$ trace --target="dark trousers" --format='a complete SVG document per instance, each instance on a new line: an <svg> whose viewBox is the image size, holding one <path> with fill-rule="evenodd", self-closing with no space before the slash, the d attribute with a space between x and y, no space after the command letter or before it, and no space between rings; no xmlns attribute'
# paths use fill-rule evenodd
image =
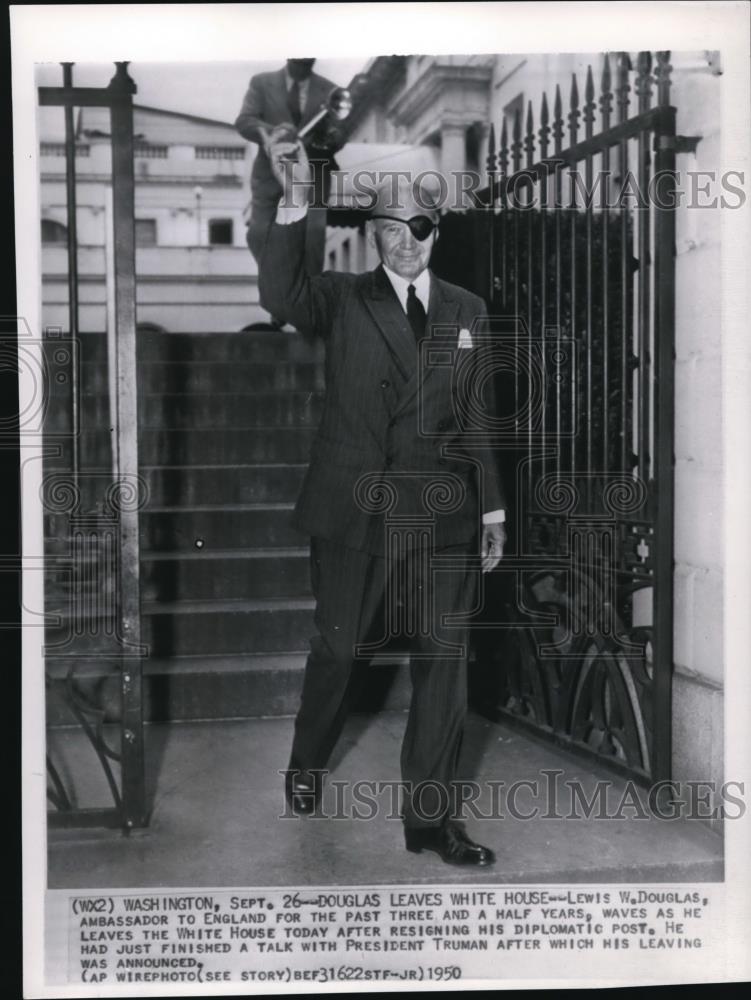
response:
<svg viewBox="0 0 751 1000"><path fill-rule="evenodd" d="M406 826L438 826L448 810L466 713L466 676L467 626L448 626L441 621L443 615L471 611L474 601L476 577L465 568L470 545L456 546L436 552L436 557L450 557L451 567L431 572L428 553L387 560L322 539L311 540L311 580L316 601L315 622L319 634L311 639L311 650L306 665L300 705L296 720L289 770L325 768L349 710L346 696L357 646L406 631L410 639L412 696L401 752L401 772L406 791L403 797L403 813ZM371 650L359 651L363 659L371 659Z"/></svg>

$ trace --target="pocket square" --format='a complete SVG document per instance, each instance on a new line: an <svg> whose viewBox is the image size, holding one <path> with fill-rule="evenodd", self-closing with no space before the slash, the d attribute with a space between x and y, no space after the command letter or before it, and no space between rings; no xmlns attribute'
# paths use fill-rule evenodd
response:
<svg viewBox="0 0 751 1000"><path fill-rule="evenodd" d="M473 344L471 335L469 329L461 329L459 334L458 345L459 349L468 349L472 348Z"/></svg>

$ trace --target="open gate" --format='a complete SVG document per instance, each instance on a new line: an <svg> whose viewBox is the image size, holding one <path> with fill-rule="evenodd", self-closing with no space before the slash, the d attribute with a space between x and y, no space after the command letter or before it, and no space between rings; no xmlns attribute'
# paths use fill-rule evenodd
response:
<svg viewBox="0 0 751 1000"><path fill-rule="evenodd" d="M483 210L474 213L475 238L485 250L479 282L494 315L514 344L512 463L515 483L509 577L513 576L515 592L508 601L508 628L496 657L502 687L495 701L501 714L525 722L570 747L586 749L640 779L664 779L671 771L671 683L673 656L674 209L672 198L676 153L684 144L675 134L675 109L671 106L669 52L640 52L634 68L627 54L604 58L598 96L590 66L581 103L575 74L565 110L559 87L552 102L543 97L536 124L532 106L489 134L488 187L481 194Z"/></svg>
<svg viewBox="0 0 751 1000"><path fill-rule="evenodd" d="M47 370L43 501L45 509L45 581L58 613L48 615L45 650L45 673L47 685L47 765L50 826L113 826L128 829L145 825L146 815L142 704L142 658L139 581L139 509L144 502L138 470L136 355L133 98L136 88L123 61L107 88L73 87L71 63L63 64L63 87L39 87L39 105L64 107L67 205L68 331L45 329L44 347ZM77 251L74 107L104 106L110 108L112 165L112 324L105 368L80 357ZM96 420L81 402L86 390L103 382L110 386L111 468L87 469L80 445L88 423ZM70 760L56 752L72 726L84 736L89 755L72 766ZM95 786L93 761L97 761L102 786L111 803L88 804L80 777L85 773L88 790ZM54 737L49 725L52 718L61 724Z"/></svg>

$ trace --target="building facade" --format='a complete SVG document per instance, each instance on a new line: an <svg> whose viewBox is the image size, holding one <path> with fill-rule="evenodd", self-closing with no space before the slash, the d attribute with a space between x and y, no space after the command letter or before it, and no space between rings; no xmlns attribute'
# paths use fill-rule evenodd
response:
<svg viewBox="0 0 751 1000"><path fill-rule="evenodd" d="M258 304L256 265L245 244L245 218L249 197L249 177L255 147L240 138L231 124L136 104L134 116L135 147L136 257L139 326L173 332L236 332L267 317ZM111 187L111 151L107 110L87 107L77 112L76 143L78 258L80 287L79 324L83 332L103 332L107 327L108 275ZM45 326L68 328L65 167L63 135L53 120L40 123L40 159L43 316Z"/></svg>

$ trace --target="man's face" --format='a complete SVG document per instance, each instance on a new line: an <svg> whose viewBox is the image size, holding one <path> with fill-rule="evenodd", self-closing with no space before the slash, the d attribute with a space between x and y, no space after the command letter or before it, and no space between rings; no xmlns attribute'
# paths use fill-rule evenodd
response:
<svg viewBox="0 0 751 1000"><path fill-rule="evenodd" d="M415 238L406 222L396 219L379 219L370 220L368 224L371 243L376 246L381 261L384 265L404 279L412 281L427 267L436 237L435 228L426 239L421 241Z"/></svg>
<svg viewBox="0 0 751 1000"><path fill-rule="evenodd" d="M302 59L288 59L286 63L287 69L292 79L300 82L306 79L310 76L314 64L316 60L313 58L304 58Z"/></svg>

